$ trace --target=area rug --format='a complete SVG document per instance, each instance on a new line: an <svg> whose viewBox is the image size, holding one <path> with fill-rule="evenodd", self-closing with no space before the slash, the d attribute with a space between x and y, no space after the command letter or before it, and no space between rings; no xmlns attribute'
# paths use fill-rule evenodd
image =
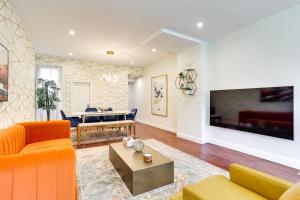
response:
<svg viewBox="0 0 300 200"><path fill-rule="evenodd" d="M128 189L111 163L108 156L109 150L108 146L82 149L76 150L77 158L77 173L79 193L79 200L168 200L170 196L179 191L184 186L188 184L197 182L200 180L212 175L222 175L229 176L226 171L194 157L153 139L145 140L145 143L174 161L175 167L175 174L174 183L162 187L136 196L132 196Z"/></svg>

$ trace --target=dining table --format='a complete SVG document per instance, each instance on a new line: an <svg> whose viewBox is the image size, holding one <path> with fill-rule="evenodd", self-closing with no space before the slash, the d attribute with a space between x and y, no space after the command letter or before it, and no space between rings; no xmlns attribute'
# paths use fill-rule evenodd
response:
<svg viewBox="0 0 300 200"><path fill-rule="evenodd" d="M79 117L82 119L82 123L85 123L85 119L88 117L102 116L124 116L124 119L127 120L127 115L131 114L133 112L129 111L99 111L95 112L74 112L73 111L72 116ZM118 121L118 117L117 118Z"/></svg>

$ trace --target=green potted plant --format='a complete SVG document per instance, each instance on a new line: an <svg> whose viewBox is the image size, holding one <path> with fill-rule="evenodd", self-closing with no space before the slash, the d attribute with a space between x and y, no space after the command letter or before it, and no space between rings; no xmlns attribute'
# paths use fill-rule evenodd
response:
<svg viewBox="0 0 300 200"><path fill-rule="evenodd" d="M38 88L36 89L37 101L37 105L39 109L46 110L47 114L47 121L51 120L50 119L50 114L51 110L55 110L57 107L56 103L61 101L60 100L58 97L58 91L61 89L57 87L56 83L52 80L38 79Z"/></svg>

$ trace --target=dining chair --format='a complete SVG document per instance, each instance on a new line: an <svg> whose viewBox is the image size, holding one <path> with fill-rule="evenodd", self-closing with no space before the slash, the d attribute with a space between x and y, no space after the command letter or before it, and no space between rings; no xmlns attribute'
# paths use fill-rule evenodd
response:
<svg viewBox="0 0 300 200"><path fill-rule="evenodd" d="M110 115L108 116L103 116L103 120L104 122L113 121L117 121L118 120L118 116L114 115ZM113 111L113 110L110 106L110 108L103 110L106 111Z"/></svg>
<svg viewBox="0 0 300 200"><path fill-rule="evenodd" d="M137 112L138 109L134 108L132 110L131 108L131 113L128 115L126 117L127 120L133 120L134 122Z"/></svg>
<svg viewBox="0 0 300 200"><path fill-rule="evenodd" d="M136 108L132 108L130 112L132 112L130 114L126 115L126 120L133 120L134 122L137 113L137 109ZM121 120L125 120L123 115L119 115L121 116L118 116L118 120L121 121Z"/></svg>
<svg viewBox="0 0 300 200"><path fill-rule="evenodd" d="M89 123L100 122L102 121L102 118L98 116L93 116L91 117L86 117L85 122L85 123ZM90 108L86 108L85 112L98 112L98 109L97 108L93 108L89 107Z"/></svg>
<svg viewBox="0 0 300 200"><path fill-rule="evenodd" d="M80 123L82 123L82 119L78 117L67 117L65 114L63 110L60 110L61 116L63 120L69 120L70 122L71 127L73 128L74 127L78 127L76 126Z"/></svg>

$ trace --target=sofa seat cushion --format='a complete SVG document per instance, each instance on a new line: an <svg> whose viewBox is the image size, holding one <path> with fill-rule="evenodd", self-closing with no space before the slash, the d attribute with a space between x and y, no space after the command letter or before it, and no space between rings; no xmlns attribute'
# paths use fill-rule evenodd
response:
<svg viewBox="0 0 300 200"><path fill-rule="evenodd" d="M72 148L72 144L70 140L71 139L56 139L54 140L50 140L39 142L29 144L24 147L20 153L22 154L25 153L31 153L37 151L51 150L63 148L68 147Z"/></svg>
<svg viewBox="0 0 300 200"><path fill-rule="evenodd" d="M183 192L181 191L177 193L170 198L170 200L183 200Z"/></svg>
<svg viewBox="0 0 300 200"><path fill-rule="evenodd" d="M191 185L188 186L183 189L183 200L267 200L267 199L241 186L230 181L230 180L223 176L212 176L198 183Z"/></svg>

